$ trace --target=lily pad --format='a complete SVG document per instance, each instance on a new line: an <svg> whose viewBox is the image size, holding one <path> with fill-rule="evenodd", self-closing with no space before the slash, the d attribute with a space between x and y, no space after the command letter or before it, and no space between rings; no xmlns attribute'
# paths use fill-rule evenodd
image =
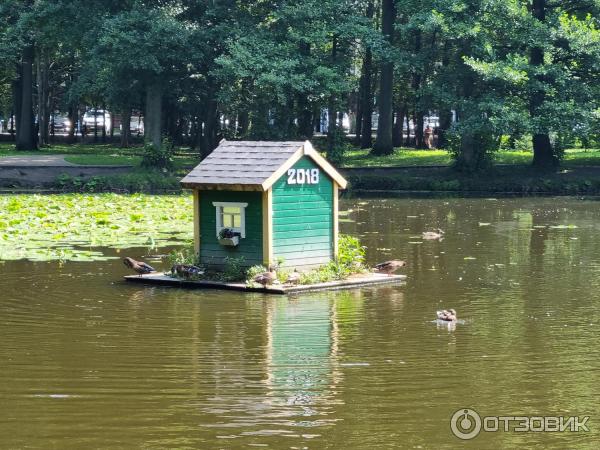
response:
<svg viewBox="0 0 600 450"><path fill-rule="evenodd" d="M136 247L152 247L153 249L187 243L193 238L192 200L190 196L169 196L101 194L67 194L63 195L18 195L0 196L0 260L11 260L26 259L34 261L99 261L111 258L102 253L101 248L108 247L122 249Z"/></svg>

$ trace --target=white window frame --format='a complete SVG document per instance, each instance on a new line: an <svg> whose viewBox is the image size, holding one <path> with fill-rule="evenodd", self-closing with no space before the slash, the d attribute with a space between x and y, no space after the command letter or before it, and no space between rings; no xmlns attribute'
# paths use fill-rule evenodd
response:
<svg viewBox="0 0 600 450"><path fill-rule="evenodd" d="M230 202L213 202L213 206L215 206L216 212L216 234L218 239L219 233L225 228L230 228L235 232L239 232L242 238L246 238L245 227L245 209L248 205L248 203ZM238 228L224 227L222 221L222 211L223 207L239 207L241 214L240 227Z"/></svg>

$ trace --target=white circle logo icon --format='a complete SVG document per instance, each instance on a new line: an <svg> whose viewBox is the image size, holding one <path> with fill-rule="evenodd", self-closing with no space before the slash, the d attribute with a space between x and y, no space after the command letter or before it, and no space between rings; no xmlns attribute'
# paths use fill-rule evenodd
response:
<svg viewBox="0 0 600 450"><path fill-rule="evenodd" d="M451 429L453 434L457 437L464 440L469 440L475 438L480 433L482 424L481 418L477 412L471 409L463 409L456 410L451 419Z"/></svg>

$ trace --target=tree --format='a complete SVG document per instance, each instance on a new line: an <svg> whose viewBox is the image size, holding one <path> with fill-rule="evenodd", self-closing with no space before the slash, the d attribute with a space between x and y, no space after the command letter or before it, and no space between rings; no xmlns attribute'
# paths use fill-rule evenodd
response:
<svg viewBox="0 0 600 450"><path fill-rule="evenodd" d="M569 141L577 130L590 130L593 126L594 111L597 107L598 95L598 64L600 60L600 33L597 29L598 9L586 1L575 0L568 2L551 4L541 0L534 0L529 7L521 0L492 2L485 14L481 16L481 46L488 49L476 57L470 56L466 58L468 64L482 77L495 85L502 94L501 102L517 107L504 118L503 132L510 134L510 129L523 128L531 134L534 153L533 166L539 169L552 169L557 166L565 142ZM515 117L515 111L526 111L528 115L519 117L520 124L510 124L506 117Z"/></svg>
<svg viewBox="0 0 600 450"><path fill-rule="evenodd" d="M167 7L145 8L136 3L131 10L120 12L103 23L96 45L90 50L91 62L85 69L88 74L86 78L90 83L95 73L102 73L100 83L92 82L95 88L102 87L102 92L123 110L129 109L143 87L145 93L145 132L146 140L157 148L161 146L163 129L162 104L165 91L178 72L185 70L185 56L189 43L189 34L185 26L169 13ZM122 98L123 92L130 92ZM127 90L136 87L133 91Z"/></svg>
<svg viewBox="0 0 600 450"><path fill-rule="evenodd" d="M379 116L376 140L372 150L374 154L379 155L393 154L393 141L392 137L393 117L393 81L394 63L389 54L382 57L380 81L378 100L378 108ZM394 24L396 17L396 11L394 0L382 0L382 32L390 48L393 44L394 38Z"/></svg>

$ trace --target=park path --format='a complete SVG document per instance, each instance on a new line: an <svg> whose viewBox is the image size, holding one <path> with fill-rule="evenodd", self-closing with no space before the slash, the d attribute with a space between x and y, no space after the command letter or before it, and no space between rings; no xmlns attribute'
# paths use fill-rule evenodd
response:
<svg viewBox="0 0 600 450"><path fill-rule="evenodd" d="M10 156L0 157L0 166L7 167L54 167L77 166L76 164L70 163L65 160L65 155L25 155L23 156Z"/></svg>

